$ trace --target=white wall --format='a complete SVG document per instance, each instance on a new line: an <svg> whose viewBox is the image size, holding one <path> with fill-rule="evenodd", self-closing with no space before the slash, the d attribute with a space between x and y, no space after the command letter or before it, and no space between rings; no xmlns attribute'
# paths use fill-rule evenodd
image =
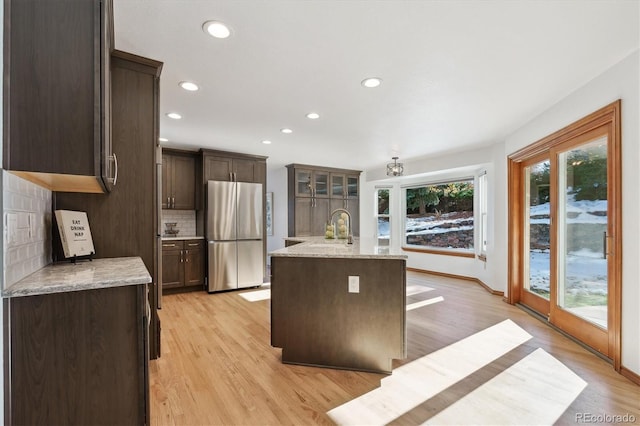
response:
<svg viewBox="0 0 640 426"><path fill-rule="evenodd" d="M412 182L426 182L453 177L469 176L468 170L485 167L487 169L489 193L488 208L489 212L487 261L449 256L408 252L407 266L432 271L450 273L479 279L493 289L507 293L508 202L507 191L507 156L512 153L562 128L618 99L622 99L623 210L622 366L640 375L640 278L640 198L638 194L640 183L638 168L640 161L640 50L631 55L509 135L506 140L488 147L435 157L405 161L405 175L418 177L388 179L383 168L368 171L368 179L361 184L362 235L374 235L375 223L366 219L373 212L375 185L392 184L392 232L395 237L393 244L398 247L402 244L402 224L401 185Z"/></svg>
<svg viewBox="0 0 640 426"><path fill-rule="evenodd" d="M640 157L640 50L631 55L535 118L508 137L505 143L505 156L546 136L603 107L618 99L622 99L622 192L623 204L622 217L623 237L622 310L622 365L640 375L640 278L640 199L638 195L640 186L640 175L639 171Z"/></svg>
<svg viewBox="0 0 640 426"><path fill-rule="evenodd" d="M287 218L288 214L287 207L287 170L284 166L273 170L267 170L267 192L273 192L272 218L273 236L267 236L267 253L284 247L284 239L288 237ZM270 259L268 256L267 262L270 266Z"/></svg>
<svg viewBox="0 0 640 426"><path fill-rule="evenodd" d="M489 190L488 199L488 227L487 262L478 259L425 253L405 252L408 256L407 267L437 272L447 273L479 279L488 286L497 291L506 291L506 272L501 268L507 251L495 243L505 238L506 230L496 226L506 213L502 212L507 199L499 196L494 187L505 186L506 168L501 166L504 162L504 145L500 143L495 145L442 156L411 160L404 162L405 177L388 179L383 168L366 172L367 179L363 179L361 185L361 235L370 236L375 235L376 227L375 219L367 220L374 212L375 200L374 196L376 186L392 184L390 213L392 220L391 230L392 234L392 246L399 248L403 241L402 186L475 176L482 170L486 170Z"/></svg>

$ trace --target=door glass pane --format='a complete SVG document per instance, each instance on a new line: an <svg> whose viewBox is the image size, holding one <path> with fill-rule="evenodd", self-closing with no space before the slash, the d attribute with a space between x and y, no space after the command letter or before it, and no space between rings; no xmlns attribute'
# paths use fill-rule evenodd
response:
<svg viewBox="0 0 640 426"><path fill-rule="evenodd" d="M328 183L329 175L325 173L319 173L314 173L315 183L315 195L320 196L328 196Z"/></svg>
<svg viewBox="0 0 640 426"><path fill-rule="evenodd" d="M550 183L550 161L546 160L525 168L525 222L524 232L525 242L524 247L527 252L523 257L524 261L524 288L530 292L548 300L550 292Z"/></svg>
<svg viewBox="0 0 640 426"><path fill-rule="evenodd" d="M602 327L607 328L607 304L608 290L606 249L607 215L607 138L604 136L568 151L559 154L558 192L559 196L558 209L558 306L584 319Z"/></svg>

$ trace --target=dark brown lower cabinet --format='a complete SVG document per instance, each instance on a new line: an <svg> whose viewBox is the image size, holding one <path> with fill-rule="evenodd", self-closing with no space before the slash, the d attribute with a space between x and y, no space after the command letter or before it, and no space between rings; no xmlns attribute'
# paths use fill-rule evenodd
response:
<svg viewBox="0 0 640 426"><path fill-rule="evenodd" d="M205 241L201 239L196 239L192 240L177 240L163 241L162 276L162 285L163 289L181 288L186 287L203 286L205 282Z"/></svg>
<svg viewBox="0 0 640 426"><path fill-rule="evenodd" d="M149 425L147 287L144 284L4 299L5 319L5 425L61 425L66 424L103 425Z"/></svg>

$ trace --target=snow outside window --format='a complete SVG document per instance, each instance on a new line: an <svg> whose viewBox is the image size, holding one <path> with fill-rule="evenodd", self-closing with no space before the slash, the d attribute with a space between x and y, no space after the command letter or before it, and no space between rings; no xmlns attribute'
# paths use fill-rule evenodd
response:
<svg viewBox="0 0 640 426"><path fill-rule="evenodd" d="M391 188L381 187L376 189L376 212L375 216L376 224L376 232L377 244L381 246L389 246L391 237L390 206L390 198Z"/></svg>
<svg viewBox="0 0 640 426"><path fill-rule="evenodd" d="M465 178L457 180L409 187L405 189L405 242L406 246L422 248L432 250L473 252L475 239L474 228L474 178Z"/></svg>

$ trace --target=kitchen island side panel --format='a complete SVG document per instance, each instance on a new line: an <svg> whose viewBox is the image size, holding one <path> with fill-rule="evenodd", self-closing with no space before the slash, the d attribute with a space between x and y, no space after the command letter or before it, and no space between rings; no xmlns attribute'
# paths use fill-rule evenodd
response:
<svg viewBox="0 0 640 426"><path fill-rule="evenodd" d="M392 359L406 358L406 276L404 259L325 258L311 257L285 257L273 256L272 260L271 303L272 346L282 348L282 362L289 363L391 373ZM357 276L359 281L359 293L349 292L349 276Z"/></svg>

